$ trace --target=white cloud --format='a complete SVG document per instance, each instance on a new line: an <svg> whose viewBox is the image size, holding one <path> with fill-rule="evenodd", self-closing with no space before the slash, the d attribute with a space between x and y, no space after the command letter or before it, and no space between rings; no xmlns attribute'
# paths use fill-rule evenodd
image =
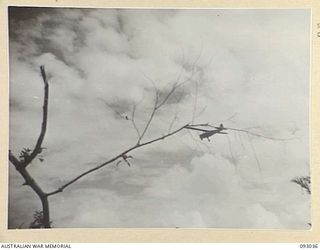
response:
<svg viewBox="0 0 320 250"><path fill-rule="evenodd" d="M190 77L194 62L198 67L192 81L178 88L183 97L178 104L173 97L169 105L163 107L152 122L146 139L154 138L167 132L176 111L179 115L172 128L178 128L191 120L194 106L196 82L198 82L197 112L207 107L195 121L215 123L236 114L233 119L223 123L234 128L257 127L254 131L268 136L285 138L299 136L295 140L283 142L247 137L230 131L228 136L216 135L211 142L199 141L197 132L192 132L194 139L186 132L132 153L132 168L122 164L118 168L113 165L86 178L52 199L52 218L56 227L225 227L248 228L305 228L309 220L309 197L300 193L298 188L289 181L295 176L308 174L308 108L309 12L300 10L198 10L94 10L60 9L45 11L20 22L13 22L10 44L10 147L16 155L22 147L32 147L40 130L43 85L39 72L39 66L45 64L50 82L50 99L48 129L45 140L44 162L35 161L29 169L47 191L52 190L73 177L121 152L135 143L137 135L130 122L119 118L102 100L118 105L124 115L130 115L133 103L142 102L137 106L136 119L140 131L145 125L154 100L154 85L165 92L181 71L181 81ZM37 200L20 188L21 180L15 171L10 171L10 227L18 226L25 213L32 214ZM28 204L22 205L28 198Z"/></svg>

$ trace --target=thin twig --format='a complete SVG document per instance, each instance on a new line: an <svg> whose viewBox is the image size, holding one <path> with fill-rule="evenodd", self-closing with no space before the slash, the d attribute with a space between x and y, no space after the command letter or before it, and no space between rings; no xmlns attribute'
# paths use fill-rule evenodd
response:
<svg viewBox="0 0 320 250"><path fill-rule="evenodd" d="M162 101L157 104L156 109L158 109L166 103L169 98L174 92L177 88L177 84L174 84L170 91L169 92Z"/></svg>
<svg viewBox="0 0 320 250"><path fill-rule="evenodd" d="M175 122L178 118L177 112L176 112L171 122L170 123L168 130L168 132L169 134Z"/></svg>
<svg viewBox="0 0 320 250"><path fill-rule="evenodd" d="M254 147L249 137L248 139L249 143L255 158L259 171L260 173L261 171L261 167L260 162L258 158Z"/></svg>
<svg viewBox="0 0 320 250"><path fill-rule="evenodd" d="M203 107L196 116L196 118L200 117L204 112L207 108L207 105Z"/></svg>
<svg viewBox="0 0 320 250"><path fill-rule="evenodd" d="M227 135L226 137L228 142L229 150L232 160L233 165L234 165L236 173L238 171L237 166L236 160L233 153L231 142L229 136Z"/></svg>
<svg viewBox="0 0 320 250"><path fill-rule="evenodd" d="M138 139L139 141L141 136L139 130L135 122L135 117L136 105L134 105L133 108L130 121L131 121L132 124L138 136Z"/></svg>
<svg viewBox="0 0 320 250"><path fill-rule="evenodd" d="M192 125L194 122L197 109L198 93L198 83L199 82L195 81L195 96L193 109L192 118L192 123L191 121Z"/></svg>
<svg viewBox="0 0 320 250"><path fill-rule="evenodd" d="M243 132L253 136L260 137L267 139L274 140L283 141L287 141L292 140L297 138L291 137L293 138L280 138L267 136L255 133L252 132L247 130L243 129L232 128L226 127L227 130L231 130L236 131Z"/></svg>
<svg viewBox="0 0 320 250"><path fill-rule="evenodd" d="M168 132L169 134L174 124L178 119L178 111L179 105L176 105L175 113L173 118L170 124L168 130ZM176 98L176 103L180 103L181 100L184 94L184 93L183 91L177 99Z"/></svg>
<svg viewBox="0 0 320 250"><path fill-rule="evenodd" d="M157 86L156 85L156 84L153 79L148 76L143 72L141 72L144 77L153 85L155 91L157 92L158 90Z"/></svg>
<svg viewBox="0 0 320 250"><path fill-rule="evenodd" d="M179 87L188 81L193 77L193 71L192 74L188 79L179 83L180 75L179 76L177 80L172 86L172 87L168 93L163 99L162 101L159 101L159 91L156 86L154 81L146 75L144 73L144 75L153 85L155 89L156 95L155 99L156 98L154 106L148 120L146 125L142 132L140 137L138 141L138 143L140 143L148 129L155 115L156 111L160 109L168 100L171 96L176 90Z"/></svg>
<svg viewBox="0 0 320 250"><path fill-rule="evenodd" d="M155 102L151 113L147 122L142 132L140 138L139 136L138 144L140 143L148 129L151 123L151 121L152 121L157 110L158 99L159 97L158 92L156 92Z"/></svg>
<svg viewBox="0 0 320 250"><path fill-rule="evenodd" d="M189 81L193 78L194 74L200 70L199 68L196 72L195 69L196 65L201 56L202 52L202 48L201 51L197 58L196 59L193 63L192 65L191 72L190 76L183 81L181 82L179 82L181 77L181 75L180 73L177 79L173 84L171 90L169 92L161 102L160 101L157 108L159 108L167 102L167 101L174 92L175 90Z"/></svg>
<svg viewBox="0 0 320 250"><path fill-rule="evenodd" d="M236 134L238 137L240 141L241 147L242 145L243 150L246 150L246 147L244 145L241 134L240 132L236 132Z"/></svg>

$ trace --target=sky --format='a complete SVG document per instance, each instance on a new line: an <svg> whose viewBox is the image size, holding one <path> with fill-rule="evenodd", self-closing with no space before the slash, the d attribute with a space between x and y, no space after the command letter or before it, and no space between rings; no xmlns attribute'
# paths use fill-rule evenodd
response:
<svg viewBox="0 0 320 250"><path fill-rule="evenodd" d="M268 137L291 139L286 141L268 139L230 130L224 135L214 135L210 141L200 140L198 131L184 130L175 135L131 152L130 167L124 162L111 164L81 179L58 194L49 198L52 224L54 228L177 228L296 229L309 229L310 215L310 195L290 181L295 177L309 175L308 109L309 105L309 50L310 10L204 9L200 10L110 9L32 8L10 8L9 13L10 87L10 150L18 156L23 147L34 147L40 131L42 115L43 87L39 66L45 66L50 86L48 126L43 146L42 161L35 159L27 169L47 193L54 190L83 172L104 162L134 145L137 141L137 134L131 122L122 117L130 117L135 106L135 123L141 133L148 122L155 100L155 88L159 91L161 100L176 82L182 82L164 106L157 110L143 141L152 140L189 123L209 123L216 126L222 123L229 128L243 129ZM10 164L9 183L8 228L27 228L33 218L33 213L41 208L41 203L29 187L22 186L23 180Z"/></svg>

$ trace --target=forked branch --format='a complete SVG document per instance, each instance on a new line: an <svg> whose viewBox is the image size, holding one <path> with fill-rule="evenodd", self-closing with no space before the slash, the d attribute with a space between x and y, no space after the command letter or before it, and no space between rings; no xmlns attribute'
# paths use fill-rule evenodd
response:
<svg viewBox="0 0 320 250"><path fill-rule="evenodd" d="M29 173L26 167L34 160L37 155L41 153L42 149L42 145L46 132L48 112L49 87L46 75L44 66L40 67L41 74L44 84L44 92L43 113L41 131L34 149L29 155L29 149L21 152L23 157L19 160L9 149L9 160L16 169L18 171L25 181L23 185L26 185L31 187L33 191L37 194L41 201L42 205L42 220L44 228L50 228L49 205L47 195L41 188L33 177Z"/></svg>

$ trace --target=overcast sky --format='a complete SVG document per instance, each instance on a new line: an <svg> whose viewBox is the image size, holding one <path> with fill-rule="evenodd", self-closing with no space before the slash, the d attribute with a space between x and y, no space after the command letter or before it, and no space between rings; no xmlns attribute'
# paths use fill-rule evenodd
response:
<svg viewBox="0 0 320 250"><path fill-rule="evenodd" d="M296 138L288 141L276 141L232 131L227 135L215 135L210 142L199 140L198 133L184 131L168 139L132 152L131 167L123 163L110 165L80 180L61 193L50 198L53 227L151 227L268 228L307 229L310 221L310 196L290 180L295 177L309 175L308 122L309 82L309 10L146 10L27 8L13 8L9 11L10 25L10 148L17 156L23 147L33 147L39 134L42 114L43 86L39 70L39 65L45 65L50 83L48 130L44 142L43 163L36 159L28 168L46 192L51 191L84 171L105 161L135 144L137 135L130 122L119 117L115 112L130 116L133 106L138 103L135 117L140 131L148 119L154 100L154 85L165 94L179 75L181 82L193 75L191 80L182 85L164 107L158 112L144 140L155 138L166 133L176 114L177 118L173 124L173 130L191 121L194 113L196 123L218 124L225 119L224 126L241 129L248 128L255 133L280 138ZM26 228L31 220L34 211L41 208L37 198L30 188L20 185L24 182L14 168L10 167L9 228L17 228L22 222ZM113 109L106 106L106 101Z"/></svg>

